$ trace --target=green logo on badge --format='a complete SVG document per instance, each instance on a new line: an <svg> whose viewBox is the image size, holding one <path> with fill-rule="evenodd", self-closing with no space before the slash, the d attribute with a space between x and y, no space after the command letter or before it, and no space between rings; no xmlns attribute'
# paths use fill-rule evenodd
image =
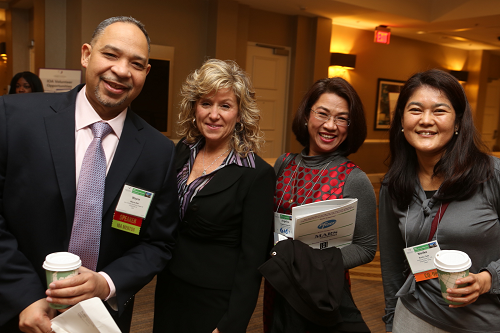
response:
<svg viewBox="0 0 500 333"><path fill-rule="evenodd" d="M414 247L414 252L418 252L429 249L429 248L428 244L424 244L426 245L422 245L420 246Z"/></svg>
<svg viewBox="0 0 500 333"><path fill-rule="evenodd" d="M134 194L138 195L145 196L145 191L137 189L133 188L135 189L132 189L132 194Z"/></svg>

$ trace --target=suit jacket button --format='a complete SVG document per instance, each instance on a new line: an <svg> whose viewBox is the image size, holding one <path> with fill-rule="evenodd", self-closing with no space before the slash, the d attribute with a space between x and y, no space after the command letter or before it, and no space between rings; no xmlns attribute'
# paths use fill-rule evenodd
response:
<svg viewBox="0 0 500 333"><path fill-rule="evenodd" d="M198 211L198 207L199 208L197 204L193 204L193 206L192 204L190 208L191 210L192 211Z"/></svg>

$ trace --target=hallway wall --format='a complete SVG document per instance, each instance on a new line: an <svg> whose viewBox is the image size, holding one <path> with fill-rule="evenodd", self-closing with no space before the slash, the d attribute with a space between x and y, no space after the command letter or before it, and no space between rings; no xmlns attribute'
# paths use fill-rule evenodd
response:
<svg viewBox="0 0 500 333"><path fill-rule="evenodd" d="M170 123L174 125L171 131L173 138L177 138L175 127L180 99L178 92L187 75L210 57L235 60L245 69L247 41L292 48L291 57L288 105L286 124L286 151L299 152L302 148L291 131L292 119L303 96L314 81L328 75L329 51L356 54L357 60L356 69L341 74L355 87L364 103L368 128L368 136L364 146L350 157L368 173L384 173L386 169L383 162L388 152L388 131L374 131L375 106L378 78L405 80L413 73L432 68L460 70L469 70L471 78L466 86L468 96L475 109L477 127L482 125L482 109L484 105L483 87L487 84L488 78L499 73L498 57L486 51L468 51L392 36L390 45L377 44L373 42L373 31L360 30L331 24L331 20L319 17L292 16L255 9L232 0L143 0L139 6L136 0L110 0L106 1L90 0L35 0L34 22L41 22L50 18L45 24L47 45L51 48L42 54L46 59L40 68L65 63L67 69L81 69L80 60L81 45L89 40L94 29L103 19L118 15L127 15L135 17L144 23L154 44L175 47L175 64L173 70L172 109L170 113ZM66 43L54 43L51 29L66 29L56 37L66 36ZM58 14L54 4L66 1L66 15ZM45 15L43 21L39 16L41 12Z"/></svg>

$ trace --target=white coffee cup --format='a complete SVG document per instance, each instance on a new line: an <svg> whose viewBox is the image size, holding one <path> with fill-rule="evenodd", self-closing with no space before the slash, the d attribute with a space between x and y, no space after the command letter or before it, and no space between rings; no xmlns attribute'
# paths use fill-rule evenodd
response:
<svg viewBox="0 0 500 333"><path fill-rule="evenodd" d="M43 264L43 268L46 270L47 288L49 288L50 283L58 280L62 280L70 277L78 275L78 269L81 265L81 261L78 255L73 254L68 252L56 252L46 256L46 258ZM54 304L50 303L50 306L55 309L63 309L69 307L66 305Z"/></svg>
<svg viewBox="0 0 500 333"><path fill-rule="evenodd" d="M466 286L468 284L463 284L459 285L455 284L456 280L465 277L469 275L469 269L471 266L471 261L468 255L464 252L456 250L443 250L438 252L437 252L434 258L434 264L437 269L442 296L447 304L458 305L463 303L449 301L446 297L449 295L446 291L449 288L461 288Z"/></svg>

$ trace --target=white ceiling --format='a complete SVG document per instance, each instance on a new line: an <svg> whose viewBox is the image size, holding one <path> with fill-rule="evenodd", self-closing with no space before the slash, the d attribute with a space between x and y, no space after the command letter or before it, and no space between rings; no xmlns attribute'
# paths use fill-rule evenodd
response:
<svg viewBox="0 0 500 333"><path fill-rule="evenodd" d="M500 0L334 0L238 0L239 3L246 4L253 8L291 15L321 16L332 19L333 24L373 31L377 25L387 25L391 30L392 35L400 36L453 47L470 50L500 50Z"/></svg>

